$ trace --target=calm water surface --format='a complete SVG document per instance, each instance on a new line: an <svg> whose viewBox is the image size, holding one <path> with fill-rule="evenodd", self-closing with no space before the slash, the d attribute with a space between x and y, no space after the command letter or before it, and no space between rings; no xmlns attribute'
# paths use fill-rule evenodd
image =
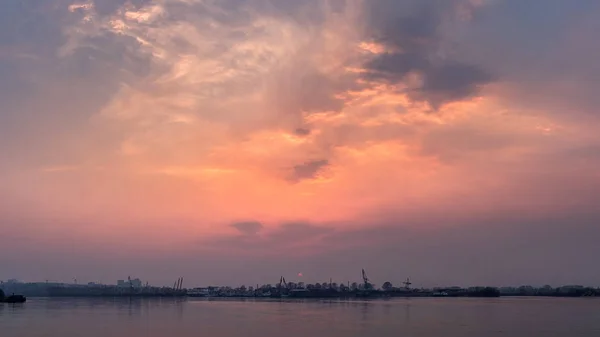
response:
<svg viewBox="0 0 600 337"><path fill-rule="evenodd" d="M368 336L443 337L467 337L508 336L523 337L554 336L573 337L577 336L600 337L600 299L506 298L490 299L403 299L360 301L314 301L211 300L105 299L32 299L21 305L0 304L0 337L161 337L165 336L188 337L194 336L221 337L245 336L268 337Z"/></svg>

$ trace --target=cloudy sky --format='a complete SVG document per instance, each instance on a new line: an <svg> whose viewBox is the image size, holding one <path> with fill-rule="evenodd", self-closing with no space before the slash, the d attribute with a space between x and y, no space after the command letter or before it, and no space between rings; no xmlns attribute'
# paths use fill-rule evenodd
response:
<svg viewBox="0 0 600 337"><path fill-rule="evenodd" d="M376 284L412 277L416 286L445 285L600 284L597 258L600 254L600 41L600 2L593 0L134 0L2 0L0 10L0 279L112 281L132 275L157 284L172 284L178 276L185 276L187 285L275 283L282 274L290 281L358 281L364 267Z"/></svg>

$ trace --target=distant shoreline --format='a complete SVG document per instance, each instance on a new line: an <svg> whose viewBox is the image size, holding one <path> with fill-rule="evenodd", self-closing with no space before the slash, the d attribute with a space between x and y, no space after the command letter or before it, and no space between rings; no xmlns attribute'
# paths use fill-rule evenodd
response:
<svg viewBox="0 0 600 337"><path fill-rule="evenodd" d="M300 300L309 299L324 300L328 299L335 300L357 300L380 299L403 298L507 298L505 297L515 298L600 298L600 295L594 294L537 294L533 295L521 294L476 293L470 293L450 294L442 295L434 293L399 293L373 292L369 294L345 293L317 294L291 295L272 294L267 296L259 295L217 295L195 296L184 293L174 295L152 294L68 294L54 295L40 294L27 296L30 298L78 298L101 299L196 299L205 299L209 300L218 299L247 299L251 300L255 299L264 300Z"/></svg>
<svg viewBox="0 0 600 337"><path fill-rule="evenodd" d="M28 297L73 298L183 298L273 298L305 299L309 298L324 299L401 298L424 297L565 297L569 298L586 297L600 297L600 288L595 288L580 286L566 286L555 288L548 286L538 288L529 286L513 287L472 287L468 288L454 287L443 287L430 289L402 287L394 287L388 282L381 288L375 288L369 281L359 285L354 283L351 287L333 282L320 284L301 284L287 283L282 277L282 282L275 286L269 285L236 288L216 286L210 287L187 289L181 287L182 279L173 287L135 286L132 281L127 286L115 285L90 284L86 285L47 283L4 283L0 288L7 294L23 295Z"/></svg>

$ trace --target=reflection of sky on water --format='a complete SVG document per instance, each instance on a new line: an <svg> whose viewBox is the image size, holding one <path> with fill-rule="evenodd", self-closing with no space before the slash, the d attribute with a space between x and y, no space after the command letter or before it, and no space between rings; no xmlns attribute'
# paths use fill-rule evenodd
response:
<svg viewBox="0 0 600 337"><path fill-rule="evenodd" d="M395 336L450 337L481 337L494 336L501 332L507 336L548 336L551 331L557 336L596 336L600 328L600 322L596 317L598 301L574 299L517 299L505 298L493 300L483 299L396 299L359 301L299 300L289 301L249 299L245 300L167 299L56 299L32 298L20 305L0 305L0 325L3 337L162 337L167 336L190 337L202 336L219 337L278 337L284 333L286 337L324 336L331 337Z"/></svg>

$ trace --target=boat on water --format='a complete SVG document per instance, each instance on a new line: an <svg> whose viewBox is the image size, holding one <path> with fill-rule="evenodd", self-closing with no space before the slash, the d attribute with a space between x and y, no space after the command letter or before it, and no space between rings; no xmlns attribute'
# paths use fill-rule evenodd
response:
<svg viewBox="0 0 600 337"><path fill-rule="evenodd" d="M0 303L22 303L26 302L26 297L22 295L15 295L13 294L7 297L6 297L4 293L0 288Z"/></svg>
<svg viewBox="0 0 600 337"><path fill-rule="evenodd" d="M26 297L22 295L12 295L7 297L6 297L2 300L0 302L7 303L22 303L26 302Z"/></svg>

